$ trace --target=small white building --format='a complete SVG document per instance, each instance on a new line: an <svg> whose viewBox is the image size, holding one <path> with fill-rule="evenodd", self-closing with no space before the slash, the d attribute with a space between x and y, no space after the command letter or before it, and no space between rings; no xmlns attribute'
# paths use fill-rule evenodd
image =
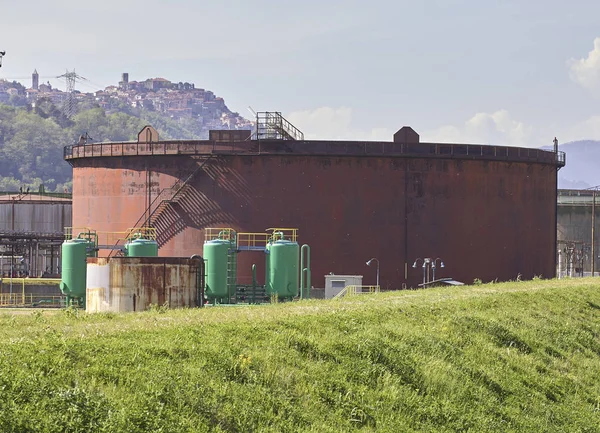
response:
<svg viewBox="0 0 600 433"><path fill-rule="evenodd" d="M340 275L330 274L325 276L325 299L331 299L340 292L347 286L355 285L358 286L362 285L363 275Z"/></svg>

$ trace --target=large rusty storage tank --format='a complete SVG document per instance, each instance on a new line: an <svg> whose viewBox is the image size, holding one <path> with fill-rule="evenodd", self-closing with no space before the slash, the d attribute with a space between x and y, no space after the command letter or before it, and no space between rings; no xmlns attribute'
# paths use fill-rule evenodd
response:
<svg viewBox="0 0 600 433"><path fill-rule="evenodd" d="M417 134L406 126L394 136L394 142L374 142L279 140L249 140L248 131L225 131L211 141L154 141L142 138L137 142L66 146L65 157L73 166L73 225L103 231L119 231L146 225L156 227L160 256L189 256L202 253L205 227L230 227L240 232L255 232L266 227L297 227L303 243L311 244L313 286L324 287L324 274L365 274L365 284L375 284L375 273L370 280L365 261L374 256L379 260L381 288L413 287L421 282L422 270L411 266L416 258L440 257L446 265L439 278L449 276L468 283L478 278L484 281L555 275L557 169L564 165L564 154L535 149L480 145L420 143ZM251 264L263 262L262 253L238 255L238 284L252 284Z"/></svg>

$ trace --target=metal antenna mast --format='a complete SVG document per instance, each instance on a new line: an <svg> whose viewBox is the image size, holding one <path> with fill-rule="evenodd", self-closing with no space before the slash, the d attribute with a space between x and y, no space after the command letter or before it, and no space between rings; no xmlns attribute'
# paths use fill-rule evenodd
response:
<svg viewBox="0 0 600 433"><path fill-rule="evenodd" d="M76 81L79 80L87 80L87 79L77 74L74 69L72 72L66 70L66 73L57 77L58 78L65 78L66 82L66 86L67 98L63 104L63 113L67 118L71 118L75 113L75 102L73 93Z"/></svg>

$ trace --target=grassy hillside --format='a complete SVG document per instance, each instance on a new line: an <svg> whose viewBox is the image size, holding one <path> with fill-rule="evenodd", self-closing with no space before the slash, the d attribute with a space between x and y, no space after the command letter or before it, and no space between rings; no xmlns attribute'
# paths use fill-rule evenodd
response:
<svg viewBox="0 0 600 433"><path fill-rule="evenodd" d="M259 307L228 307L118 315L89 315L73 312L0 313L0 432L206 432L334 432L357 431L400 432L421 431L524 432L597 432L600 425L600 290L596 279L565 281L540 281L392 293L335 301L314 301Z"/></svg>

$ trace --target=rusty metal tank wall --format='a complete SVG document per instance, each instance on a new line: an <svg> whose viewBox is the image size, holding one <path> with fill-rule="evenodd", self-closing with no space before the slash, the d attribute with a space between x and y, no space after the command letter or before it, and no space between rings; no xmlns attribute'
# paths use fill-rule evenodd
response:
<svg viewBox="0 0 600 433"><path fill-rule="evenodd" d="M494 153L488 159L482 147L479 157L428 156L430 145L418 144L415 152L400 155L372 154L368 155L336 154L297 154L285 150L242 153L215 151L194 155L100 156L87 155L69 159L74 167L73 196L73 225L92 227L99 231L122 231L138 222L150 200L175 185L180 192L178 197L158 212L154 222L161 256L189 256L201 252L205 227L231 227L240 232L255 232L274 226L299 228L299 242L311 245L313 286L324 286L324 274L365 274L364 284L375 283L375 273L370 277L365 261L374 256L380 260L380 279L382 288L400 288L404 283L413 287L422 281L422 269L410 267L417 257L440 257L446 265L438 277L450 276L469 283L478 278L487 281L554 275L555 246L556 155L546 152L530 158L517 157L517 150L491 147ZM260 264L262 259L250 253L238 255L238 283L250 284L252 263ZM385 146L389 143L357 143L361 146ZM493 157L498 149L506 149L506 157ZM290 144L283 142L272 146L289 149ZM259 280L264 282L264 270L259 266ZM331 145L325 142L305 142L309 145ZM200 163L205 165L190 178ZM149 172L151 188L146 187Z"/></svg>
<svg viewBox="0 0 600 433"><path fill-rule="evenodd" d="M145 311L152 305L161 306L165 305L171 308L195 307L199 305L202 289L203 261L195 259L168 257L113 257L109 258L88 258L87 265L86 312L110 311L117 312L124 312Z"/></svg>
<svg viewBox="0 0 600 433"><path fill-rule="evenodd" d="M0 232L10 231L19 232L52 233L62 233L65 227L71 226L71 222L72 204L70 199L36 195L24 195L16 193L13 195L6 195L0 196Z"/></svg>

